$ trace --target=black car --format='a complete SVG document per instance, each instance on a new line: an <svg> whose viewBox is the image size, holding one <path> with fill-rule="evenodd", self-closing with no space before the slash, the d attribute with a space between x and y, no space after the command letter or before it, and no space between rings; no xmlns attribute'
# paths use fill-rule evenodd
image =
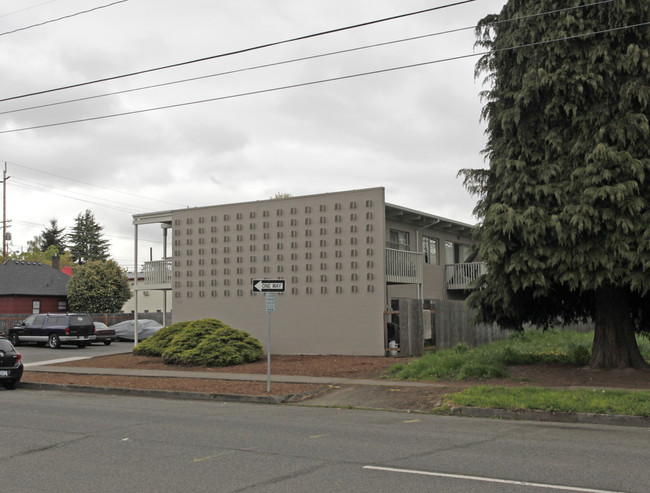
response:
<svg viewBox="0 0 650 493"><path fill-rule="evenodd" d="M63 344L76 345L82 349L95 339L95 327L91 318L88 314L68 313L50 313L46 314L35 314L30 316L22 322L9 329L7 338L16 346L29 341L41 345L47 344L50 348L57 349Z"/></svg>
<svg viewBox="0 0 650 493"><path fill-rule="evenodd" d="M23 365L21 359L22 358L21 354L17 352L13 345L6 338L0 338L0 381L5 388L9 390L15 389L18 385L21 379L23 372Z"/></svg>

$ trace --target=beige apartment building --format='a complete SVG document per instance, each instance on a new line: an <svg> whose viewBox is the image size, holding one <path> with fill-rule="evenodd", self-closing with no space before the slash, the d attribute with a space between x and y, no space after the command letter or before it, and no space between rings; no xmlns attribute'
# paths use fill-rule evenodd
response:
<svg viewBox="0 0 650 493"><path fill-rule="evenodd" d="M171 311L172 307L172 299L171 290L155 290L139 289L138 296L138 309L139 313L161 312ZM123 306L121 311L127 313L134 313L135 309L135 293L134 289L135 283L134 272L127 272L130 287L134 294ZM138 272L138 281L140 284L139 288L143 288L145 277L143 272Z"/></svg>
<svg viewBox="0 0 650 493"><path fill-rule="evenodd" d="M266 345L269 314L271 321L271 353L276 354L330 354L385 355L387 350L386 315L400 298L421 300L425 311L441 299L463 299L470 282L480 275L483 264L471 261L471 225L386 203L383 188L364 189L167 211L134 215L136 254L135 265L140 265L137 257L139 228L162 225L162 259L144 262L144 279L135 283L136 303L143 291L171 291L174 322L210 317L219 319L233 327L250 333ZM264 294L253 292L253 279L283 279L286 291L276 297L275 311L267 312Z"/></svg>

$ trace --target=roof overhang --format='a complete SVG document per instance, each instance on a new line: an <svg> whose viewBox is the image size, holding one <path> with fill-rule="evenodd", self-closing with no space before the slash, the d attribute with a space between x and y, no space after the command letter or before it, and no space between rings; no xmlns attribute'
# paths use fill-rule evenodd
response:
<svg viewBox="0 0 650 493"><path fill-rule="evenodd" d="M386 220L393 220L403 222L412 225L418 229L430 227L434 227L439 230L446 230L454 233L461 234L471 235L474 225L469 224L448 219L438 216L392 204L386 203L385 208Z"/></svg>
<svg viewBox="0 0 650 493"><path fill-rule="evenodd" d="M159 211L161 212L156 212L140 214L133 215L133 224L135 225L154 224L158 223L171 225L172 219L172 211Z"/></svg>

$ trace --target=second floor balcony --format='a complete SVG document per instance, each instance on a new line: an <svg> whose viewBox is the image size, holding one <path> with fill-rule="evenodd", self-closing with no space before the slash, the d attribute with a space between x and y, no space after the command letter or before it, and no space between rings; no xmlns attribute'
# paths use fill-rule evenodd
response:
<svg viewBox="0 0 650 493"><path fill-rule="evenodd" d="M474 262L470 263L463 263L447 265L445 267L445 278L446 288L450 290L463 290L470 289L472 283L482 275L486 273L486 264L483 262Z"/></svg>
<svg viewBox="0 0 650 493"><path fill-rule="evenodd" d="M137 289L171 289L172 271L172 262L170 258L165 260L150 261L144 262L143 272L144 276L143 282L137 284Z"/></svg>
<svg viewBox="0 0 650 493"><path fill-rule="evenodd" d="M423 279L423 263L424 255L420 252L413 252L390 248L386 248L386 283L421 284Z"/></svg>

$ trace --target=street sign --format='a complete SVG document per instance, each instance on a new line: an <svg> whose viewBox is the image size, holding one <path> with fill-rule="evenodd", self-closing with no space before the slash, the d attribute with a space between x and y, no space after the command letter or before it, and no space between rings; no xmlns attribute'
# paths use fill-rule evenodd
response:
<svg viewBox="0 0 650 493"><path fill-rule="evenodd" d="M267 313L268 312L275 312L276 308L276 293L268 292L267 292L265 296L266 296L265 304Z"/></svg>
<svg viewBox="0 0 650 493"><path fill-rule="evenodd" d="M252 288L253 292L274 293L285 293L285 280L283 279L274 280L264 279L253 279L252 284Z"/></svg>

